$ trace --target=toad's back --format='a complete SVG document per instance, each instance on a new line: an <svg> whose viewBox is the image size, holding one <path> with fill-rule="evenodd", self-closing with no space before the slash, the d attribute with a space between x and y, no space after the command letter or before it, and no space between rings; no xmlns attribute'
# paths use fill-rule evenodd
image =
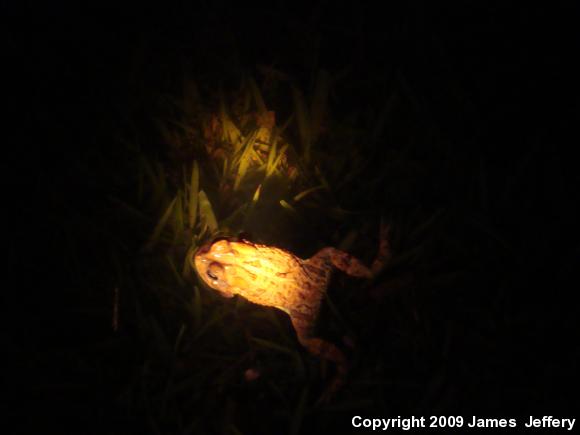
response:
<svg viewBox="0 0 580 435"><path fill-rule="evenodd" d="M276 307L288 313L293 311L304 312L315 312L326 289L331 268L324 265L317 266L308 260L303 260L282 249L243 241L237 242L224 240L213 244L208 252L198 254L197 263L213 264L217 263L223 267L222 284L233 294L238 294L257 304ZM209 285L215 288L210 281Z"/></svg>

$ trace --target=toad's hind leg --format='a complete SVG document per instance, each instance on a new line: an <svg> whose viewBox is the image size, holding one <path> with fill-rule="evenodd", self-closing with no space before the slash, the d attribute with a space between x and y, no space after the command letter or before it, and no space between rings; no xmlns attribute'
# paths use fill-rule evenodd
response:
<svg viewBox="0 0 580 435"><path fill-rule="evenodd" d="M379 249L377 255L370 268L359 260L348 253L332 247L327 247L322 249L307 262L313 265L318 265L323 264L329 266L333 266L351 276L370 279L374 277L383 269L390 259L391 255L388 237L389 227L383 222L381 222L380 232Z"/></svg>
<svg viewBox="0 0 580 435"><path fill-rule="evenodd" d="M291 313L291 320L297 335L299 342L312 354L320 358L328 360L336 364L336 373L333 379L329 383L319 400L319 402L327 401L341 388L345 381L348 371L348 365L346 357L340 349L333 344L320 338L312 336L313 319L305 317L303 314L295 313Z"/></svg>
<svg viewBox="0 0 580 435"><path fill-rule="evenodd" d="M346 252L340 250L332 247L326 247L321 250L313 257L308 261L314 265L318 262L322 262L333 266L351 276L363 278L371 278L374 276L372 270L359 260Z"/></svg>

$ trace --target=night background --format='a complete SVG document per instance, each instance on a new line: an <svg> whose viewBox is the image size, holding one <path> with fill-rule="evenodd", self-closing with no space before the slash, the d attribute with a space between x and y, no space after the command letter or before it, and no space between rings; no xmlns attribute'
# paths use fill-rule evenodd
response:
<svg viewBox="0 0 580 435"><path fill-rule="evenodd" d="M532 4L521 2L383 2L382 9L317 0L306 6L280 0L253 7L217 1L154 7L85 7L2 3L3 101L7 113L2 158L5 252L10 273L3 287L3 393L12 433L161 434L353 433L350 418L445 415L509 418L535 416L577 417L580 404L577 385L580 352L576 294L579 290L577 103L578 12L571 2ZM380 218L390 224L391 261L372 282L335 272L318 318L317 333L345 351L351 365L346 384L328 403L316 404L336 367L309 354L298 342L287 315L277 309L254 305L238 297L228 300L202 285L184 259L212 237L243 235L254 242L280 247L306 259L325 246L340 247L370 265L378 249ZM253 141L266 113L278 142L259 145Z"/></svg>

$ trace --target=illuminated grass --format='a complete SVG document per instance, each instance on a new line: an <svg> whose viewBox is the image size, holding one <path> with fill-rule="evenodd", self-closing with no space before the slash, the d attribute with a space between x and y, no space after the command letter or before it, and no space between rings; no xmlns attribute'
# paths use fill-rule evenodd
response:
<svg viewBox="0 0 580 435"><path fill-rule="evenodd" d="M396 144L380 144L399 99L388 97L371 118L354 112L353 120L333 118L329 98L338 79L328 72L316 72L308 89L290 81L282 81L287 90L283 109L274 106L258 80L242 78L238 90L213 91L216 100L202 95L193 81L184 78L184 94L165 98L154 117L159 139L166 147L163 159L132 144L131 152L136 153L134 198L112 200L132 222L140 222L144 252L129 265L117 260L121 309L120 328L130 327L141 353L119 400L123 409L150 416L149 429L179 433L229 430L234 433L252 433L246 414L255 419L259 409L274 410L265 417L267 427L284 427L287 433L299 433L312 424L324 428L335 427L336 415L365 411L371 402L386 407L395 395L409 399L421 394L422 382L408 377L414 371L401 369L398 364L426 366L416 349L423 349L434 324L414 303L419 286L443 288L459 276L443 269L436 277L420 271L425 280L419 284L408 268L421 269L440 243L453 252L452 241L432 239L432 234L450 226L445 208L407 210L421 194L413 187L418 163L403 154L411 152L407 145L397 150ZM371 283L352 281L338 273L333 280L320 317L320 334L347 351L352 367L345 387L328 405L315 405L334 368L307 353L299 344L287 316L278 310L255 306L239 298L225 299L201 285L188 259L204 243L216 236L235 236L248 230L252 241L284 247L305 258L327 245L350 251L370 264L376 251L380 217L397 220L398 209L403 211L392 240L397 252L388 270ZM284 113L283 125L276 123L265 144L255 115L269 111ZM446 269L441 257L433 256L429 267ZM247 370L257 376L254 380L244 377ZM199 409L211 417L199 419Z"/></svg>
<svg viewBox="0 0 580 435"><path fill-rule="evenodd" d="M511 26L519 37L488 51L482 44L495 38L503 44L501 10L486 16L483 8L446 11L427 13L427 5L391 4L394 13L372 17L354 5L343 21L328 1L301 12L287 2L270 2L247 13L262 18L256 27L221 2L184 3L178 8L156 8L147 20L129 13L135 30L116 13L118 27L92 26L83 18L59 27L50 16L46 33L8 36L10 67L25 79L21 84L7 81L16 93L32 90L35 97L6 105L24 124L16 141L9 140L6 216L23 227L6 226L8 267L21 282L7 286L7 388L23 433L198 434L344 433L354 416L511 414L513 403L522 409L558 408L561 414L576 411L572 378L579 364L567 334L577 329L576 305L564 299L578 287L565 281L577 275L577 215L573 211L575 160L564 155L557 139L571 122L560 116L563 105L542 103L542 94L569 96L555 79L568 70L555 60L562 41L537 45L550 48L550 57L537 50L522 50L522 26ZM305 259L327 245L343 249L370 265L376 252L380 218L392 225L393 259L375 280L364 282L335 273L314 332L344 350L351 365L346 383L330 404L315 405L335 367L308 354L298 342L288 316L277 309L251 305L240 298L226 299L203 286L189 263L194 252L214 237L230 236L281 247ZM527 57L531 66L549 65L550 72L534 77L513 67ZM472 24L480 17L495 30L482 35ZM38 153L26 143L29 132L39 132ZM518 25L537 14L513 9ZM22 164L12 165L11 149L23 154ZM458 26L440 26L446 15L456 17ZM558 124L544 123L543 107L549 111ZM52 90L47 98L35 91L41 83ZM13 57L10 52L21 41L27 48ZM62 430L50 430L52 420L70 426ZM474 39L462 39L459 28L474 32ZM52 30L61 32L57 42L45 39ZM43 123L59 136L53 145ZM95 32L89 41L76 31ZM533 287L542 287L541 297L534 298ZM27 431L28 421L43 427ZM169 19L157 14L172 9Z"/></svg>

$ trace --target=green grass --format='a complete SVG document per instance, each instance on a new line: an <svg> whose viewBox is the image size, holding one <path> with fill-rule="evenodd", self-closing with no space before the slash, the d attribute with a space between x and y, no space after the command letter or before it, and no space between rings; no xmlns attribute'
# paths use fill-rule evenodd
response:
<svg viewBox="0 0 580 435"><path fill-rule="evenodd" d="M574 378L579 362L572 335L578 318L568 294L576 294L577 266L576 161L562 151L564 125L572 125L555 96L570 95L556 52L565 52L559 32L525 32L521 25L540 10L463 6L448 12L432 4L390 3L391 13L372 16L371 10L353 4L344 17L327 1L302 10L275 1L244 15L217 1L204 6L184 1L181 9L157 8L143 21L133 10L109 25L106 20L70 19L58 12L23 25L12 19L19 32L6 36L10 69L20 81L7 80L16 97L5 105L23 124L6 147L19 158L4 160L8 176L5 204L8 267L17 279L5 287L6 378L8 403L16 405L20 433L179 434L341 433L349 429L351 416L504 415L578 412ZM335 274L320 314L318 334L345 350L351 364L347 383L330 404L315 405L334 367L304 352L286 315L275 308L257 307L239 298L225 299L201 284L187 260L202 244L216 236L244 234L253 241L285 248L306 259L325 245L343 248L370 265L375 254L381 217L391 224L392 262L373 283ZM270 137L264 134L264 124L276 120ZM39 133L30 146L27 133Z"/></svg>
<svg viewBox="0 0 580 435"><path fill-rule="evenodd" d="M173 75L182 81L163 91L142 90L148 104L112 146L112 155L91 156L87 161L100 163L92 174L79 164L80 179L103 181L104 200L95 203L85 191L77 194L78 207L60 198L58 187L47 187L60 206L60 215L47 215L45 232L64 253L51 256L51 270L65 270L73 288L87 298L75 322L56 319L67 332L74 323L81 331L97 329L102 341L78 345L66 355L58 351L34 356L43 366L60 368L67 357L94 383L85 389L102 393L94 399L94 415L106 415L140 433L304 433L308 429L323 433L344 430L353 415L421 415L433 409L443 414L469 408L468 395L483 394L481 402L496 403L495 391L503 391L506 355L512 347L509 332L519 321L510 315L506 293L516 280L508 270L524 263L525 250L496 225L501 208L494 198L482 157L447 143L447 138L434 127L421 93L400 72L394 75L388 92L375 92L381 80L369 83L335 71L314 71L309 80L297 80L286 74L253 77L232 68L234 80L210 86L189 71ZM202 244L216 236L246 234L253 241L285 248L305 259L327 245L347 250L370 265L377 250L380 218L390 223L393 258L388 268L372 283L335 274L319 318L318 333L345 350L352 365L346 385L329 404L316 404L335 368L307 353L298 342L287 315L276 309L252 305L240 298L225 299L201 284L187 260ZM276 123L269 138L261 129L273 110ZM359 93L372 102L363 104L355 98ZM349 86L364 82L354 93ZM529 398L538 393L538 388L530 388ZM478 386L479 379L491 388Z"/></svg>
<svg viewBox="0 0 580 435"><path fill-rule="evenodd" d="M243 397L249 395L249 411L260 414L259 405L273 410L264 424L279 424L290 419L289 433L299 433L305 419L314 413L330 420L338 409L357 409L367 395L369 382L364 383L364 361L358 348L352 356L363 365L352 372L347 386L330 405L317 406L315 402L332 373L333 367L307 354L300 346L285 314L274 309L254 306L241 299L224 300L198 281L187 259L202 243L219 234L235 236L239 232L250 232L254 241L282 246L306 257L327 244L353 249L370 262L377 248L379 217L389 209L373 202L373 190L381 187L371 182L374 173L371 150L356 159L343 158L352 153L352 143L325 136L324 129L332 130L328 98L332 81L328 72L320 71L315 76L310 94L306 94L295 85L289 88L287 106L293 109L283 127L276 126L263 153L259 154L255 145L259 130L249 115L273 110L256 81L244 79L234 101L222 90L217 106L203 104L198 93L189 91L167 99L172 102L170 115L154 114L167 156L190 155L194 160L172 159L161 165L145 153L139 153L139 197L143 199L140 212L157 219L144 241L141 261L147 261L146 274L138 278L135 301L141 308L127 319L149 351L139 370L132 375L133 382L125 387L134 402L123 404L148 412L151 427L171 428L180 433L204 427L198 413L185 410L200 407L217 422L223 418L221 429L231 433L247 433L249 423L228 407L245 408ZM340 304L331 304L332 311L323 313L321 330L340 345L343 334L356 335L356 324ZM334 284L343 294L336 299L343 303L365 287L365 283L340 280ZM207 150L204 134L217 119L222 128L216 131L215 143L222 150L217 157ZM347 180L363 175L368 199L357 198ZM368 141L373 128L349 132L345 137ZM244 381L244 372L249 369L260 375L254 381ZM149 305L143 306L141 285L146 285ZM196 89L195 83L185 80L184 89ZM231 410L239 417L227 416Z"/></svg>
<svg viewBox="0 0 580 435"><path fill-rule="evenodd" d="M240 73L239 86L206 88L201 93L193 77L184 74L182 89L155 98L140 126L147 131L133 130L117 142L128 168L121 177L124 188L109 196L101 214L108 220L90 225L80 217L67 227L112 234L88 245L101 246L90 266L101 272L88 285L103 299L101 316L118 315L110 342L99 347L96 365L114 398L111 414L128 426L153 433L271 433L273 427L292 434L307 430L332 431L350 424L348 417L357 414L419 412L436 401L441 369L451 343L458 334L479 344L478 331L462 331L462 316L483 320L501 308L479 305L462 292L462 286L474 284L466 277L487 254L468 251L475 246L497 251L500 238L484 219L474 219L475 232L452 208L450 197L461 192L452 188L437 199L449 186L441 183L442 160L421 157L416 144L425 141L441 146L422 129L392 121L391 117L406 111L411 98L388 96L370 109L336 110L330 95L340 95L340 75L318 70L307 87L284 80L277 86L284 98L269 95L261 81ZM188 259L202 244L216 236L247 233L253 241L283 247L306 259L324 246L335 246L349 251L370 265L377 250L380 218L392 223L393 259L387 270L372 283L335 274L319 319L319 334L344 349L352 365L346 385L329 404L316 404L335 367L308 354L298 342L287 315L276 309L252 305L240 298L224 299L198 281ZM256 142L261 133L254 114L275 111L276 124L267 144ZM71 268L75 280L83 283L83 273ZM452 308L465 297L459 312ZM467 233L474 241L464 242ZM395 88L400 95L406 87Z"/></svg>

